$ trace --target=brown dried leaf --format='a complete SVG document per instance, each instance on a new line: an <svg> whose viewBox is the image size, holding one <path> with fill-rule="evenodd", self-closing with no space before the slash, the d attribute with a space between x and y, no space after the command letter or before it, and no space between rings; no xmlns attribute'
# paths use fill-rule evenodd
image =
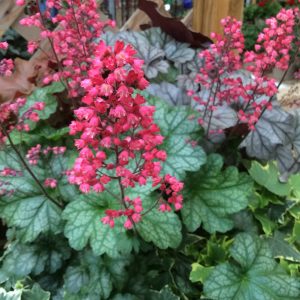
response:
<svg viewBox="0 0 300 300"><path fill-rule="evenodd" d="M139 0L138 8L143 11L148 15L152 22L152 27L159 27L166 33L171 36L176 40L183 43L189 43L192 47L197 48L208 48L212 41L206 36L200 33L194 32L190 30L181 22L176 19L163 16L158 12L156 3L152 1L143 0Z"/></svg>
<svg viewBox="0 0 300 300"><path fill-rule="evenodd" d="M48 59L46 55L38 58L27 61L19 58L16 58L14 62L15 64L15 68L14 72L11 76L7 77L0 77L0 103L13 100L18 97L25 95L29 95L34 89L38 84L40 80L48 71Z"/></svg>

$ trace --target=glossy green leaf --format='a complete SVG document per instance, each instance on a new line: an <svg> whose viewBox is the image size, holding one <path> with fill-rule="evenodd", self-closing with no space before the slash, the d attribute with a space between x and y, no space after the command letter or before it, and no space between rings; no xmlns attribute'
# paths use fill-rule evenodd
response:
<svg viewBox="0 0 300 300"><path fill-rule="evenodd" d="M267 189L273 193L280 196L286 196L289 194L290 190L290 184L286 183L281 183L279 180L279 172L277 167L275 163L273 162L269 162L268 164L264 166L255 161L253 161L249 170L249 173L254 180L260 185L265 187Z"/></svg>
<svg viewBox="0 0 300 300"><path fill-rule="evenodd" d="M279 300L284 299L286 300L299 299L300 295L300 283L299 279L291 277L284 272L273 258L267 243L258 237L244 233L236 236L234 243L230 250L231 255L235 262L218 265L204 283L204 290L205 296L211 299L216 300Z"/></svg>
<svg viewBox="0 0 300 300"><path fill-rule="evenodd" d="M192 270L190 274L190 280L193 282L199 282L203 283L211 273L212 272L214 268L212 267L206 267L198 263L193 263L192 266Z"/></svg>
<svg viewBox="0 0 300 300"><path fill-rule="evenodd" d="M274 257L278 258L282 258L289 261L300 263L300 252L291 244L286 240L286 236L281 232L277 231L276 230L273 236L268 238L268 243Z"/></svg>
<svg viewBox="0 0 300 300"><path fill-rule="evenodd" d="M252 191L252 181L250 177L243 173L239 173L235 167L229 167L222 171L223 163L222 157L213 153L208 158L207 164L198 172L189 174L188 180L186 180L184 191L184 197L185 201L182 211L183 222L187 227L189 231L195 231L202 223L205 230L211 233L218 231L225 232L231 229L234 225L233 221L232 214L242 210L247 206L249 197Z"/></svg>
<svg viewBox="0 0 300 300"><path fill-rule="evenodd" d="M272 233L276 228L276 223L269 219L268 216L265 215L261 213L254 213L254 217L261 223L262 228L264 232L267 236L271 235Z"/></svg>

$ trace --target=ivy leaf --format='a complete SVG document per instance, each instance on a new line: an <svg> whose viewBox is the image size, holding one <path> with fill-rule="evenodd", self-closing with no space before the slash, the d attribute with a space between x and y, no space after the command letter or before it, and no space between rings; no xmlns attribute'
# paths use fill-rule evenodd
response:
<svg viewBox="0 0 300 300"><path fill-rule="evenodd" d="M206 162L206 154L200 146L194 146L190 143L191 137L195 132L199 131L199 125L197 124L197 120L190 117L191 113L188 108L180 107L172 107L159 101L159 100L155 98L148 101L151 103L156 105L156 112L154 116L155 122L160 127L162 135L165 137L162 147L168 153L168 157L163 166L162 174L170 174L182 180L185 176L187 171L196 171Z"/></svg>
<svg viewBox="0 0 300 300"><path fill-rule="evenodd" d="M23 290L22 296L22 300L50 300L50 292L44 291L38 284L34 284L31 290Z"/></svg>
<svg viewBox="0 0 300 300"><path fill-rule="evenodd" d="M268 239L269 246L272 252L273 257L278 258L283 258L289 261L300 263L300 254L298 250L291 244L285 240L285 236L282 232L278 231L275 231L274 236L269 238Z"/></svg>
<svg viewBox="0 0 300 300"><path fill-rule="evenodd" d="M96 256L106 253L110 256L115 257L122 253L129 253L132 247L132 243L130 238L122 225L118 223L113 229L101 222L101 218L105 216L105 211L108 207L105 198L110 196L103 193L100 195L91 195L83 197L80 197L68 204L63 213L63 219L67 221L64 232L69 241L71 247L78 251L82 249L89 244L90 244Z"/></svg>
<svg viewBox="0 0 300 300"><path fill-rule="evenodd" d="M278 169L275 162L270 162L264 166L259 163L255 161L252 161L251 166L250 170L249 168L249 173L254 180L260 185L265 187L266 189L275 194L279 196L287 196L290 192L291 186L287 183L283 183L279 181L279 174Z"/></svg>
<svg viewBox="0 0 300 300"><path fill-rule="evenodd" d="M6 290L0 287L0 299L3 300L21 300L22 291L20 290L16 290L7 292Z"/></svg>
<svg viewBox="0 0 300 300"><path fill-rule="evenodd" d="M231 215L245 208L248 203L248 197L252 191L252 182L248 175L239 172L235 167L229 167L222 172L223 162L221 155L213 154L208 157L206 165L197 173L190 174L184 188L184 196L185 202L182 211L183 222L187 227L189 231L194 231L203 223L204 229L210 233L218 232L225 232L231 229L234 224L233 219Z"/></svg>
<svg viewBox="0 0 300 300"><path fill-rule="evenodd" d="M169 247L174 248L178 247L180 243L182 238L181 233L181 223L177 215L173 212L163 212L159 211L156 207L151 208L156 201L154 198L148 197L143 199L143 203L145 211L150 208L150 211L142 217L142 220L138 223L136 225L137 230L143 239L148 242L152 242L161 249L166 249Z"/></svg>
<svg viewBox="0 0 300 300"><path fill-rule="evenodd" d="M161 291L152 291L150 292L150 296L149 300L179 300L180 298L173 293L169 286L165 286Z"/></svg>
<svg viewBox="0 0 300 300"><path fill-rule="evenodd" d="M198 263L193 263L192 266L192 270L190 274L190 280L193 282L199 282L203 283L209 276L213 270L215 268L213 267L205 267Z"/></svg>
<svg viewBox="0 0 300 300"><path fill-rule="evenodd" d="M72 265L68 267L66 272L64 276L64 287L65 291L71 295L78 296L74 298L74 299L109 299L111 293L113 288L112 279L111 275L105 264L104 258L98 256L94 256L91 251L86 251L79 254L79 256ZM66 299L73 299L72 296Z"/></svg>
<svg viewBox="0 0 300 300"><path fill-rule="evenodd" d="M228 299L233 300L247 299L252 300L262 300L299 299L300 295L300 284L299 279L293 278L287 275L280 267L273 258L267 243L256 236L244 233L236 236L234 243L230 250L231 255L236 263L225 263L217 266L213 271L209 277L204 283L204 290L205 296L211 299L222 300Z"/></svg>

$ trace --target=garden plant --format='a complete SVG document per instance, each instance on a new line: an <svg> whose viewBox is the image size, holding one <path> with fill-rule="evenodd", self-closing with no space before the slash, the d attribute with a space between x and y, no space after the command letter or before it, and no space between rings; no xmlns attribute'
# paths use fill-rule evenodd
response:
<svg viewBox="0 0 300 300"><path fill-rule="evenodd" d="M40 27L40 41L28 41L26 57L45 50L42 45L48 42L47 67L41 76L25 78L37 86L29 95L17 91L12 99L0 98L0 203L1 231L0 300L97 300L101 299L124 300L177 300L181 299L242 300L300 300L300 109L284 109L277 98L278 90L299 53L300 42L299 33L300 12L297 6L282 8L277 15L266 20L252 50L246 50L241 22L229 17L222 20L223 35L211 34L212 43L198 49L174 39L155 27L137 32L113 32L114 21L100 21L96 0L47 0L43 9L38 5L20 23L24 26ZM13 60L6 55L0 62L0 79L8 78L16 72ZM278 82L268 75L275 68L283 70L283 77ZM11 48L6 41L1 41L0 50L4 55ZM25 0L16 0L17 5L26 5Z"/></svg>

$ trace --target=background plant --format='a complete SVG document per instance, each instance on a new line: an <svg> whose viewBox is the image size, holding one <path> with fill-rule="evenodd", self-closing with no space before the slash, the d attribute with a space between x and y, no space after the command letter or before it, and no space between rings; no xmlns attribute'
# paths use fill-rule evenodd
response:
<svg viewBox="0 0 300 300"><path fill-rule="evenodd" d="M44 78L45 86L37 89L29 97L2 105L0 116L1 125L0 180L0 216L7 228L5 246L2 251L0 275L1 288L0 294L5 299L123 299L197 299L204 297L211 299L257 299L261 296L272 299L298 299L300 294L299 269L299 173L285 177L285 182L278 181L281 164L274 161L274 152L282 147L296 153L297 147L298 116L282 110L272 99L273 108L252 124L257 129L249 134L259 134L261 128L272 128L260 135L262 144L270 145L268 155L256 161L237 147L243 138L235 135L236 143L226 137L226 130L238 122L238 111L230 101L223 111L235 112L234 124L222 128L221 148L216 143L206 154L200 144L206 146L212 137L206 127L199 126L200 113L197 101L191 103L191 96L206 95L209 90L224 92L232 88L232 83L247 85L252 88L259 83L241 69L238 53L223 52L237 62L232 70L229 65L222 65L230 75L222 78L223 90L216 89L217 81L207 87L200 76L206 74L213 75L210 61L218 58L212 49L201 58L187 45L182 45L154 29L141 33L120 33L118 43L112 34L102 35L103 24L95 25L95 31L78 20L90 20L90 27L98 18L92 9L87 12L85 4L71 0L63 5L68 12L61 17L62 29L54 33L45 28L43 36L52 42L57 55L57 70ZM145 163L138 162L142 156L153 168L157 153L164 161L158 171L167 182L161 190L139 178L145 169ZM157 208L168 200L173 192L181 192L182 186L173 176L184 183L182 209L178 211L161 212ZM130 149L130 141L138 139L146 142L148 133L152 140L164 135L164 141L146 148ZM143 209L139 222L131 222L132 212L127 205L133 205L133 210L140 206L140 201L126 203L124 192L129 199L141 199ZM227 19L224 23L228 36L241 42L240 33L235 31L240 25ZM219 118L212 109L211 126L227 123L222 110ZM260 74L268 89L263 85L262 94L275 92L272 85ZM148 80L152 81L146 91L147 80L143 77L141 58L146 61L143 67ZM117 213L112 229L106 224L111 222L110 213ZM133 177L126 171L135 170L138 165L138 177ZM258 149L246 140L245 149ZM68 102L68 114L59 113ZM100 158L101 162L96 171L94 160ZM23 24L39 20L33 16ZM221 49L221 38L213 49ZM182 85L195 92L188 95ZM58 45L56 40L66 38L66 42ZM121 168L125 175L113 173ZM236 95L226 94L232 101ZM119 188L123 179L125 188ZM234 152L237 159L230 159ZM257 156L267 153L258 151ZM125 201L120 204L115 198ZM286 60L278 62L289 64Z"/></svg>

